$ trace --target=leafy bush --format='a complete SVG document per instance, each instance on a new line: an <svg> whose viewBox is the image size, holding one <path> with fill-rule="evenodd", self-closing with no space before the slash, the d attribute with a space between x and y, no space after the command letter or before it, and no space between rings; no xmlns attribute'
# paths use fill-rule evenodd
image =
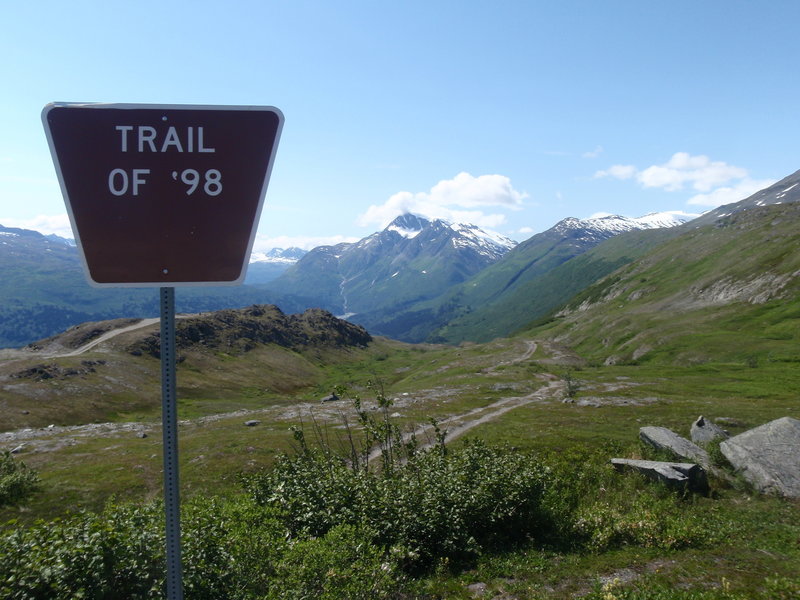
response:
<svg viewBox="0 0 800 600"><path fill-rule="evenodd" d="M17 504L34 492L38 488L39 480L38 474L23 463L14 459L13 455L8 451L1 451L0 456L0 506Z"/></svg>
<svg viewBox="0 0 800 600"><path fill-rule="evenodd" d="M548 469L527 457L490 448L479 442L471 442L458 452L446 453L437 449L415 453L406 462L394 464L391 469L375 470L356 468L334 455L309 450L296 456L281 458L273 469L251 477L246 485L257 503L278 508L288 529L297 536L320 536L340 525L362 525L373 531L375 543L385 548L404 547L409 568L428 568L441 559L460 560L472 558L485 548L537 536L546 518L540 502L547 484Z"/></svg>
<svg viewBox="0 0 800 600"><path fill-rule="evenodd" d="M371 543L373 532L348 525L340 525L333 528L323 537L297 541L291 545L276 566L276 572L266 600L339 600L345 598L349 600L378 600L398 597L398 576L396 563L386 557L382 551Z"/></svg>
<svg viewBox="0 0 800 600"><path fill-rule="evenodd" d="M186 599L196 600L242 600L252 598L390 598L389 591L399 589L396 561L365 541L370 538L353 529L336 530L320 540L290 540L285 529L270 510L256 505L244 497L232 501L198 500L185 505L182 516L183 582ZM65 521L41 522L27 529L19 529L0 537L0 597L11 600L138 599L163 598L165 573L163 507L159 502L143 506L109 504L101 514L83 513Z"/></svg>

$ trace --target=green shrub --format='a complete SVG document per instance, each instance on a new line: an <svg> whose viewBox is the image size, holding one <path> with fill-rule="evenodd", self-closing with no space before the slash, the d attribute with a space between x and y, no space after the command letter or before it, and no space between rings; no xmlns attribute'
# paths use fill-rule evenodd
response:
<svg viewBox="0 0 800 600"><path fill-rule="evenodd" d="M626 545L667 549L674 549L712 543L724 536L730 525L716 520L713 513L695 510L691 503L699 500L689 495L677 494L661 484L647 480L635 473L617 473L609 463L609 456L626 454L620 447L601 447L596 449L574 449L561 453L553 453L546 458L552 469L552 483L544 500L545 508L551 516L553 527L551 542L564 548L600 552Z"/></svg>
<svg viewBox="0 0 800 600"><path fill-rule="evenodd" d="M343 460L320 451L312 451L279 460L273 469L251 477L246 485L256 502L279 509L288 529L295 535L321 536L338 525L362 525L373 531L375 543L384 548L399 546L407 549L408 567L428 568L441 559L461 560L473 558L485 548L537 536L545 519L540 502L547 483L548 469L530 458L489 448L480 442L471 442L458 452L446 453L437 449L415 453L407 462L394 464L393 468L376 471L360 468L355 469Z"/></svg>
<svg viewBox="0 0 800 600"><path fill-rule="evenodd" d="M345 598L349 600L379 600L399 597L400 579L396 562L385 556L384 552L372 544L373 532L349 525L337 525L323 537L297 541L291 545L276 566L276 572L266 600L339 600Z"/></svg>
<svg viewBox="0 0 800 600"><path fill-rule="evenodd" d="M39 479L38 474L20 461L15 460L12 454L8 451L1 451L0 456L0 506L17 504L34 492L38 489Z"/></svg>

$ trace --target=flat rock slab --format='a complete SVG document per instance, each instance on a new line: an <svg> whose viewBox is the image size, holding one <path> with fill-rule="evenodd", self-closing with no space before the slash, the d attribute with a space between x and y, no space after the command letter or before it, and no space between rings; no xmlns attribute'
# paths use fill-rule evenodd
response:
<svg viewBox="0 0 800 600"><path fill-rule="evenodd" d="M705 468L710 468L711 464L710 458L707 452L695 444L672 431L667 428L661 427L648 426L640 428L639 436L642 441L659 450L663 450L671 452L681 458L695 461Z"/></svg>
<svg viewBox="0 0 800 600"><path fill-rule="evenodd" d="M794 498L800 497L800 420L789 417L783 417L728 439L720 444L720 451L741 475L759 491L765 493L773 493Z"/></svg>
<svg viewBox="0 0 800 600"><path fill-rule="evenodd" d="M705 470L700 465L692 463L682 463L614 458L610 461L617 470L633 470L673 488L698 492L706 495L709 490L708 482Z"/></svg>

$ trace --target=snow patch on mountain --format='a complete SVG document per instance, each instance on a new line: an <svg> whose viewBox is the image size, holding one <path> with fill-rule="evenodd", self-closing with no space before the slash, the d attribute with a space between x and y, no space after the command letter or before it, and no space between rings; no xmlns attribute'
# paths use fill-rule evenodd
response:
<svg viewBox="0 0 800 600"><path fill-rule="evenodd" d="M397 233L403 237L407 239L412 239L418 235L422 230L420 229L415 230L402 228L391 224L386 228L386 231L392 231Z"/></svg>
<svg viewBox="0 0 800 600"><path fill-rule="evenodd" d="M616 215L605 215L587 219L567 218L558 223L554 228L563 232L570 230L584 230L588 232L605 235L615 235L636 230L674 227L689 221L699 216L679 211L668 211L666 212L651 213L641 217L633 218Z"/></svg>
<svg viewBox="0 0 800 600"><path fill-rule="evenodd" d="M306 254L305 250L296 247L292 247L287 249L278 248L274 248L266 252L253 252L250 257L249 264L257 263L261 263L285 265L291 265L295 263Z"/></svg>
<svg viewBox="0 0 800 600"><path fill-rule="evenodd" d="M494 231L482 229L472 224L459 223L455 224L447 224L459 237L454 239L454 243L458 248L460 243L463 246L472 245L487 253L501 255L516 246L516 242Z"/></svg>

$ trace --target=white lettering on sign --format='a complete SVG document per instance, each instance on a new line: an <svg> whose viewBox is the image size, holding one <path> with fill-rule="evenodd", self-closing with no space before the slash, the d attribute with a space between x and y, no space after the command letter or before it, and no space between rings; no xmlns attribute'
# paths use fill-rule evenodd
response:
<svg viewBox="0 0 800 600"><path fill-rule="evenodd" d="M208 196L218 196L222 191L221 171L215 169L211 169L205 172L203 190ZM180 180L189 187L186 191L186 195L191 195L198 187L200 183L200 176L199 172L193 169L186 169L180 173ZM172 175L173 180L178 180L178 172L173 170Z"/></svg>
<svg viewBox="0 0 800 600"><path fill-rule="evenodd" d="M124 153L131 151L141 153L165 153L169 151L195 153L214 153L216 148L205 146L204 128L189 126L181 129L171 126L163 130L147 125L117 125L114 129L119 133L120 151ZM144 176L151 173L150 169L133 169L129 172L121 168L115 168L108 174L108 188L111 194L118 197L128 194L138 196L141 188L146 182ZM187 186L186 195L192 195L202 185L202 191L209 196L218 196L222 191L222 173L216 169L208 169L202 174L194 169L184 169L180 174L180 181ZM172 179L178 181L179 175L177 171L172 171Z"/></svg>
<svg viewBox="0 0 800 600"><path fill-rule="evenodd" d="M121 196L127 194L130 187L133 196L139 195L139 186L147 183L142 176L146 175L150 173L150 169L132 169L132 177L129 178L128 173L122 169L118 168L111 171L108 178L108 187L110 192L116 196Z"/></svg>
<svg viewBox="0 0 800 600"><path fill-rule="evenodd" d="M184 131L179 132L177 128L173 126L168 127L165 133L160 134L156 128L149 126L116 125L115 129L120 133L120 151L129 152L128 133L135 132L131 137L135 138L135 147L137 152L142 153L146 151L156 153L164 153L171 149L180 153L186 152L215 153L215 148L206 146L204 138L204 128L200 126L196 128L191 126L186 127Z"/></svg>

